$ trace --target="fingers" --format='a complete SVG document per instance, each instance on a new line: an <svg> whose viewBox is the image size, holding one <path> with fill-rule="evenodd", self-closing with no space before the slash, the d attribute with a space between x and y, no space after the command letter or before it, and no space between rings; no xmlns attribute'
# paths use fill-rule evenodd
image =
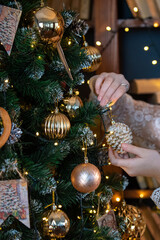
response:
<svg viewBox="0 0 160 240"><path fill-rule="evenodd" d="M108 74L107 73L103 73L101 74L100 74L96 81L95 86L95 91L98 96L101 88L101 86L102 84L106 76L107 78Z"/></svg>
<svg viewBox="0 0 160 240"><path fill-rule="evenodd" d="M104 86L103 93L102 90L100 90L100 93L102 92L103 95L103 96L100 103L101 106L105 106L107 103L111 101L111 98L114 93L117 89L117 92L120 86L120 83L114 80L113 79L111 83L111 79L109 83L109 78L107 83L106 80L103 85L109 85L105 88Z"/></svg>
<svg viewBox="0 0 160 240"><path fill-rule="evenodd" d="M112 164L119 167L124 168L128 167L128 163L129 165L128 161L130 161L130 159L121 159L115 151L115 154L111 148L109 150L109 157Z"/></svg>
<svg viewBox="0 0 160 240"><path fill-rule="evenodd" d="M138 147L135 146L130 144L122 143L122 149L127 152L130 153L134 154L140 157L143 157L144 153L148 150L147 149Z"/></svg>
<svg viewBox="0 0 160 240"><path fill-rule="evenodd" d="M95 91L98 96L98 100L100 101L100 105L103 106L112 101L112 103L114 103L126 92L126 88L124 84L128 84L129 85L128 81L124 78L124 76L120 74L110 73L103 73L101 74L100 74L96 81L95 86Z"/></svg>

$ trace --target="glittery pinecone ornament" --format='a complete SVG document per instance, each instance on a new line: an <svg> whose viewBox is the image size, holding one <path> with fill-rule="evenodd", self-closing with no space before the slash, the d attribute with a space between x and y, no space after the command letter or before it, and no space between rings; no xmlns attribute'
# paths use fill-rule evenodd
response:
<svg viewBox="0 0 160 240"><path fill-rule="evenodd" d="M107 144L111 147L117 152L121 154L123 154L126 152L121 148L121 144L123 143L127 143L131 144L132 142L132 133L130 128L125 124L118 122L116 124L116 122L112 120L112 125L108 128L106 136Z"/></svg>

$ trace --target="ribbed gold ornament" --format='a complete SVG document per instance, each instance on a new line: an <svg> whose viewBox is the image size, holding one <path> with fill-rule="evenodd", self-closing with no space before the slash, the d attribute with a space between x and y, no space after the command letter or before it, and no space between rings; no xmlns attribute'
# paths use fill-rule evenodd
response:
<svg viewBox="0 0 160 240"><path fill-rule="evenodd" d="M43 7L37 10L35 14L35 21L39 30L40 36L43 41L47 41L49 44L53 44L53 45L55 48L62 38L64 31L64 22L63 18L59 12L57 12L53 9L47 6L45 7Z"/></svg>
<svg viewBox="0 0 160 240"><path fill-rule="evenodd" d="M45 120L44 128L45 132L45 135L49 137L50 139L54 139L56 138L60 139L65 137L67 133L70 129L71 125L69 119L63 114L59 112L58 108L56 108L54 113L51 113Z"/></svg>
<svg viewBox="0 0 160 240"><path fill-rule="evenodd" d="M132 240L136 239L137 240L139 239L140 240L144 233L146 228L146 224L141 211L136 207L131 205L127 205L124 200L121 206L117 209L119 217L125 218L124 219L124 221L126 225L126 229L124 234L122 236L122 240L128 240L128 239Z"/></svg>
<svg viewBox="0 0 160 240"><path fill-rule="evenodd" d="M87 55L89 56L90 60L91 63L89 67L86 67L82 69L86 72L93 72L97 70L101 64L102 60L102 57L100 52L97 48L92 46L88 46L88 44L85 40L84 43L84 47L81 48L84 49L85 49Z"/></svg>
<svg viewBox="0 0 160 240"><path fill-rule="evenodd" d="M131 144L132 142L132 133L130 128L125 124L118 122L117 123L112 120L112 124L107 130L106 138L107 144L111 147L117 152L122 154L125 153L123 149L121 148L121 144L123 143L127 143Z"/></svg>

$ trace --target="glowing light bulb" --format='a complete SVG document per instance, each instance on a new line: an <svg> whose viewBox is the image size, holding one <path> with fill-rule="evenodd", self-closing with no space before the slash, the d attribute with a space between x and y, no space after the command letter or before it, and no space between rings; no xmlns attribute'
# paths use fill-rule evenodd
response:
<svg viewBox="0 0 160 240"><path fill-rule="evenodd" d="M144 51L148 51L149 50L149 46L144 46Z"/></svg>
<svg viewBox="0 0 160 240"><path fill-rule="evenodd" d="M68 42L68 45L71 45L72 43L70 39Z"/></svg>
<svg viewBox="0 0 160 240"><path fill-rule="evenodd" d="M129 28L127 27L123 30L125 30L125 32L129 32Z"/></svg>
<svg viewBox="0 0 160 240"><path fill-rule="evenodd" d="M152 65L156 65L157 64L157 60L152 60Z"/></svg>
<svg viewBox="0 0 160 240"><path fill-rule="evenodd" d="M97 134L94 134L95 139L97 136Z"/></svg>
<svg viewBox="0 0 160 240"><path fill-rule="evenodd" d="M107 146L105 145L107 144L102 144L103 147Z"/></svg>
<svg viewBox="0 0 160 240"><path fill-rule="evenodd" d="M40 56L37 57L39 58L37 59L42 60L42 57Z"/></svg>
<svg viewBox="0 0 160 240"><path fill-rule="evenodd" d="M134 7L133 10L136 14L139 10L138 7Z"/></svg>
<svg viewBox="0 0 160 240"><path fill-rule="evenodd" d="M75 91L75 94L78 95L79 95L79 91Z"/></svg>
<svg viewBox="0 0 160 240"><path fill-rule="evenodd" d="M54 145L57 146L58 146L58 142L55 142Z"/></svg>
<svg viewBox="0 0 160 240"><path fill-rule="evenodd" d="M107 31L111 31L112 30L110 26L107 26L106 29Z"/></svg>
<svg viewBox="0 0 160 240"><path fill-rule="evenodd" d="M100 41L96 41L96 44L97 46L101 46L102 44Z"/></svg>
<svg viewBox="0 0 160 240"><path fill-rule="evenodd" d="M157 28L158 26L159 28L159 23L158 22L154 22L153 27Z"/></svg>
<svg viewBox="0 0 160 240"><path fill-rule="evenodd" d="M116 200L116 202L120 202L121 201L120 197L117 197Z"/></svg>
<svg viewBox="0 0 160 240"><path fill-rule="evenodd" d="M144 196L144 194L142 192L139 196L141 197L139 198L143 198Z"/></svg>
<svg viewBox="0 0 160 240"><path fill-rule="evenodd" d="M85 148L83 146L82 151L85 151Z"/></svg>
<svg viewBox="0 0 160 240"><path fill-rule="evenodd" d="M58 205L58 208L62 208L62 205Z"/></svg>
<svg viewBox="0 0 160 240"><path fill-rule="evenodd" d="M23 174L28 175L29 173L27 171Z"/></svg>
<svg viewBox="0 0 160 240"><path fill-rule="evenodd" d="M39 132L36 132L36 136L39 136Z"/></svg>
<svg viewBox="0 0 160 240"><path fill-rule="evenodd" d="M109 179L109 176L104 177L107 179Z"/></svg>
<svg viewBox="0 0 160 240"><path fill-rule="evenodd" d="M9 82L9 79L5 79L4 82L7 83Z"/></svg>

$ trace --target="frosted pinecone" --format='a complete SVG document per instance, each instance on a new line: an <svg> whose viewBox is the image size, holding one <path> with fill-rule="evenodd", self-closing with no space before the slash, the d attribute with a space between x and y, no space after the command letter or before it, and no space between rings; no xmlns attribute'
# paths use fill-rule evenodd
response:
<svg viewBox="0 0 160 240"><path fill-rule="evenodd" d="M127 143L131 144L132 142L132 133L130 128L125 124L117 122L116 124L114 121L113 121L111 126L108 128L106 136L107 144L111 147L117 152L123 154L126 152L121 148L121 144L123 143Z"/></svg>

